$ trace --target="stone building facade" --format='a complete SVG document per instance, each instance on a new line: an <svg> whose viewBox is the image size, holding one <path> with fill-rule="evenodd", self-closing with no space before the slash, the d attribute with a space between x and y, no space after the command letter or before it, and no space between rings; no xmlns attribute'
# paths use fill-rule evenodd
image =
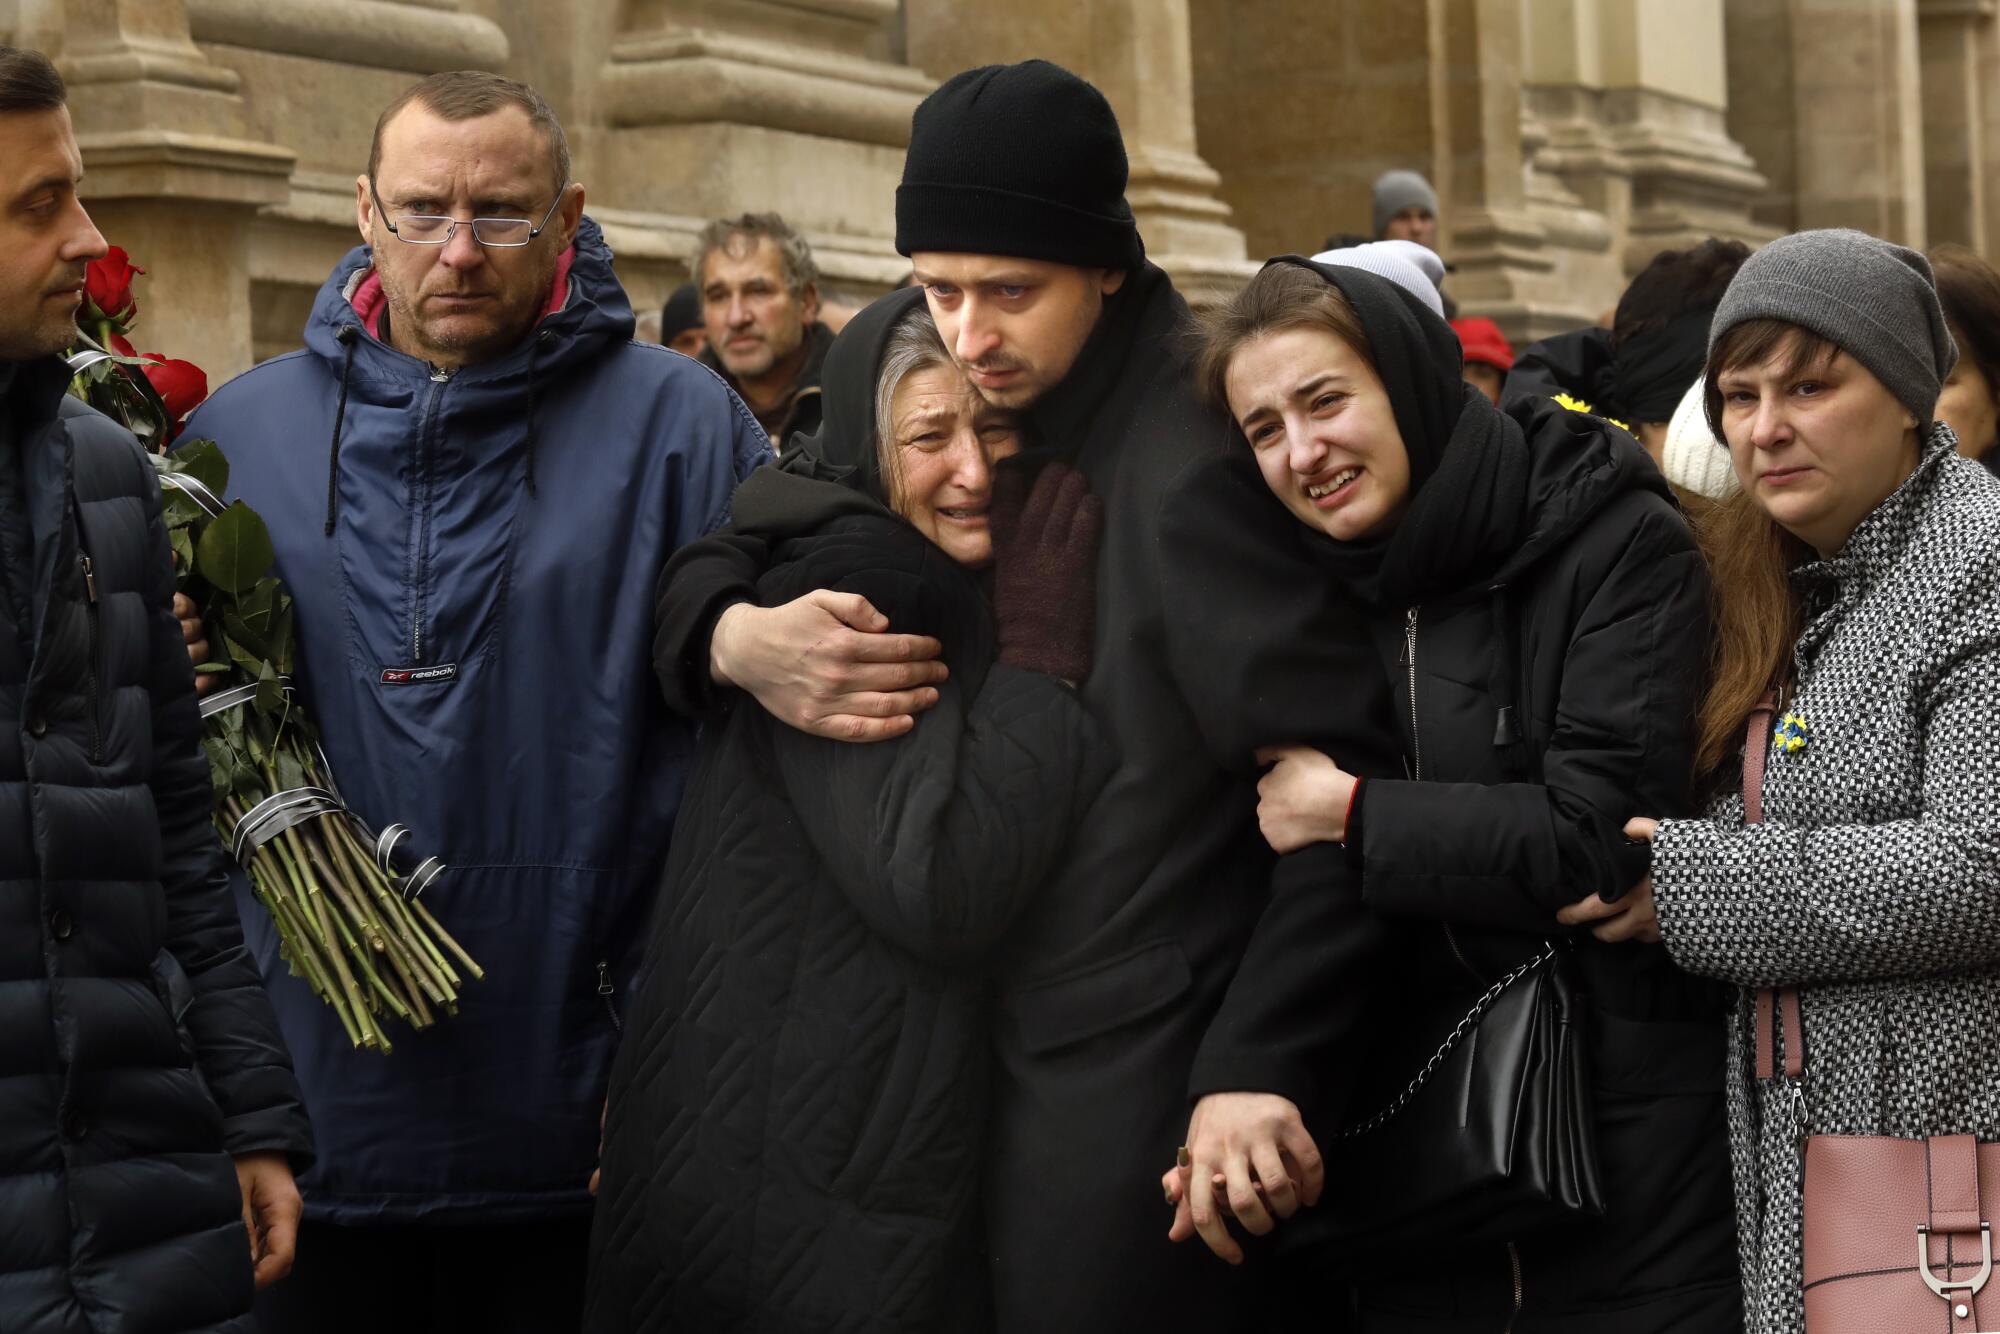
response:
<svg viewBox="0 0 2000 1334"><path fill-rule="evenodd" d="M1149 250L1197 301L1229 289L1265 254L1315 249L1330 232L1367 230L1369 181L1392 165L1424 170L1443 197L1442 249L1455 268L1450 288L1467 312L1492 314L1516 340L1594 320L1654 251L1720 233L1755 240L1797 227L1853 224L1916 245L1952 239L1991 255L2000 244L2000 0L1011 0L1003 5L956 0L0 0L0 38L53 53L67 76L87 173L85 195L104 232L147 266L141 343L201 362L216 380L296 344L308 305L334 259L355 241L354 190L377 109L419 76L458 67L492 68L535 84L564 116L590 212L603 223L637 307L652 310L684 275L694 235L708 216L750 208L780 210L811 237L830 288L858 299L885 289L908 268L893 250L893 196L912 109L940 77L975 64L1045 55L1093 79L1117 107L1132 159L1131 197Z"/></svg>

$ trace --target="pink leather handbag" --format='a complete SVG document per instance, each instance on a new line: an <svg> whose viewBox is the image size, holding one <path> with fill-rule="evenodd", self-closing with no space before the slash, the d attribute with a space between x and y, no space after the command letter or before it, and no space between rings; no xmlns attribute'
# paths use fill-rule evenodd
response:
<svg viewBox="0 0 2000 1334"><path fill-rule="evenodd" d="M1898 1334L1902 1331L1974 1334L2000 1330L2000 1286L1992 1285L1993 1243L1989 1218L2000 1203L2000 1145L1979 1143L1971 1134L1908 1139L1885 1136L1805 1135L1805 1043L1797 987L1759 990L1755 1010L1755 1075L1760 1082L1775 1078L1775 1030L1782 1024L1785 1080L1792 1119L1804 1142L1803 1284L1806 1334ZM1761 793L1774 701L1768 694L1751 716L1745 750L1743 791L1746 823L1762 822Z"/></svg>

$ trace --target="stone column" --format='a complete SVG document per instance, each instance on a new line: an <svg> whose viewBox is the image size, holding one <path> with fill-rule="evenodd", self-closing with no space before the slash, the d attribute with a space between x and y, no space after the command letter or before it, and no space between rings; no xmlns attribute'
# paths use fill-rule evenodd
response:
<svg viewBox="0 0 2000 1334"><path fill-rule="evenodd" d="M1850 226L1920 247L1926 238L1923 149L1915 0L1731 0L1726 8L1729 132L1750 151L1771 186L1756 208L1757 220L1781 230Z"/></svg>
<svg viewBox="0 0 2000 1334"><path fill-rule="evenodd" d="M907 0L906 33L908 60L939 81L968 67L1044 56L1088 79L1104 92L1118 116L1132 167L1127 193L1151 259L1172 274L1186 297L1199 303L1235 289L1250 273L1243 234L1230 224L1230 208L1217 194L1220 178L1197 151L1189 0L1099 0L1084 6L1065 0L1029 0L1010 6L966 6L958 0Z"/></svg>
<svg viewBox="0 0 2000 1334"><path fill-rule="evenodd" d="M217 380L248 366L252 353L247 245L258 208L284 199L294 154L248 136L238 75L212 63L191 39L187 10L180 0L68 0L60 57L86 172L82 194L100 230L149 271L135 290L141 311L135 342L200 364Z"/></svg>
<svg viewBox="0 0 2000 1334"><path fill-rule="evenodd" d="M675 0L671 3L621 3L607 57L597 72L589 156L614 249L652 259L670 256L684 268L695 231L710 218L751 209L778 211L810 239L826 283L873 295L898 280L909 266L893 251L893 201L912 111L933 83L888 57L898 0Z"/></svg>
<svg viewBox="0 0 2000 1334"><path fill-rule="evenodd" d="M1929 240L1933 243L1950 241L1984 250L1988 225L1988 88L1983 49L1995 27L1996 0L1918 0L1923 135L1924 184Z"/></svg>

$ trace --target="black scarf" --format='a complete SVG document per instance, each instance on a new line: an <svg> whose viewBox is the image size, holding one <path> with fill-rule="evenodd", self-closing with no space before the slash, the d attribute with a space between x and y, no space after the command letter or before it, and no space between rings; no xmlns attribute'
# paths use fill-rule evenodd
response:
<svg viewBox="0 0 2000 1334"><path fill-rule="evenodd" d="M1404 606L1462 587L1480 571L1493 568L1519 544L1527 516L1530 456L1522 429L1462 379L1462 350L1454 332L1418 299L1390 281L1355 269L1318 264L1295 255L1271 260L1306 267L1343 292L1366 333L1409 459L1411 496L1405 515L1389 535L1365 541L1340 542L1316 533L1309 544L1322 564L1372 606Z"/></svg>
<svg viewBox="0 0 2000 1334"><path fill-rule="evenodd" d="M895 290L857 313L833 341L825 356L821 375L822 421L816 434L798 439L777 466L757 469L739 487L732 502L732 522L738 532L778 538L808 532L841 513L889 515L887 487L881 471L874 421L877 375L889 336L905 315L925 297L921 288Z"/></svg>

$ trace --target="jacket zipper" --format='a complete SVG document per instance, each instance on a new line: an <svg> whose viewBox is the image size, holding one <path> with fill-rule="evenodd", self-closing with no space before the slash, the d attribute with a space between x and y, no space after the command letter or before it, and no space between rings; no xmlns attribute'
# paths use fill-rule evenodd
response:
<svg viewBox="0 0 2000 1334"><path fill-rule="evenodd" d="M90 761L94 764L102 763L102 728L99 701L98 661L101 642L99 600L91 556L80 551L79 556L85 591L89 629L88 660L86 679L91 726Z"/></svg>
<svg viewBox="0 0 2000 1334"><path fill-rule="evenodd" d="M429 457L428 442L442 388L450 380L451 370L432 365L429 378L434 386L426 410L420 434L418 459L421 501L417 508L417 549L413 597L411 666L423 664L423 628L427 574L425 558L429 534L428 516L430 493Z"/></svg>
<svg viewBox="0 0 2000 1334"><path fill-rule="evenodd" d="M622 1034L622 1024L614 1003L615 988L610 979L608 960L600 960L597 964L598 985L596 990L601 1000L614 1031Z"/></svg>
<svg viewBox="0 0 2000 1334"><path fill-rule="evenodd" d="M1503 1328L1502 1334L1511 1334L1523 1308L1524 1291L1521 1264L1517 1245L1510 1241L1507 1245L1513 1284L1513 1305L1506 1324Z"/></svg>
<svg viewBox="0 0 2000 1334"><path fill-rule="evenodd" d="M1419 609L1416 605L1407 609L1405 632L1405 664L1407 668L1408 690L1414 770L1411 778L1420 780L1422 772L1420 736L1418 730L1417 701L1417 629Z"/></svg>

